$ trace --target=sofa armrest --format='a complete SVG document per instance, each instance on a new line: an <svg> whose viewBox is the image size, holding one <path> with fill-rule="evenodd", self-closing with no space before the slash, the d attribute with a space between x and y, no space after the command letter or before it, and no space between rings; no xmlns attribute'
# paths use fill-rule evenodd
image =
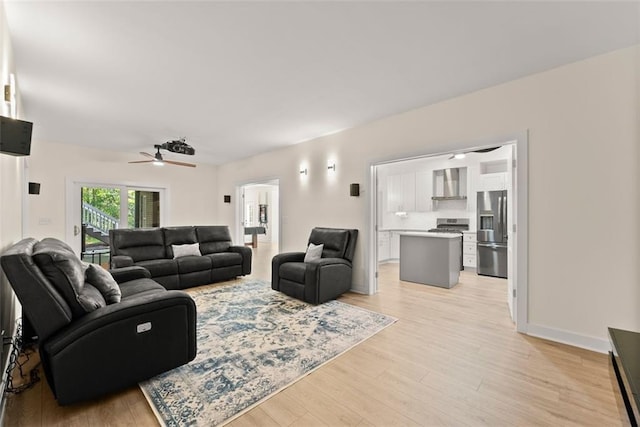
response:
<svg viewBox="0 0 640 427"><path fill-rule="evenodd" d="M109 271L118 284L141 278L151 278L151 274L146 268L139 266L133 266L129 267L125 267L113 269Z"/></svg>
<svg viewBox="0 0 640 427"><path fill-rule="evenodd" d="M281 265L288 262L304 262L305 252L289 252L275 255L272 259L272 281L271 285L273 290L280 290L280 283L279 270Z"/></svg>
<svg viewBox="0 0 640 427"><path fill-rule="evenodd" d="M133 260L131 257L123 255L113 255L110 262L112 270L113 269L133 266L134 264Z"/></svg>
<svg viewBox="0 0 640 427"><path fill-rule="evenodd" d="M243 262L242 263L242 274L247 275L251 273L252 263L252 250L245 246L230 246L228 250L231 252L239 253L242 257Z"/></svg>
<svg viewBox="0 0 640 427"><path fill-rule="evenodd" d="M193 300L187 293L180 291L163 291L155 293L134 296L119 303L106 306L87 314L60 331L41 345L43 365L50 384L59 403L63 405L93 398L130 386L153 376L191 361L196 356L196 307Z"/></svg>
<svg viewBox="0 0 640 427"><path fill-rule="evenodd" d="M319 258L321 259L309 262L309 264L314 264L321 268L321 267L331 265L345 265L350 267L353 266L351 262L345 259L341 258Z"/></svg>
<svg viewBox="0 0 640 427"><path fill-rule="evenodd" d="M350 261L340 258L323 258L319 260L307 263L305 274L305 301L317 304L322 303L334 298L351 289L352 283L352 265Z"/></svg>

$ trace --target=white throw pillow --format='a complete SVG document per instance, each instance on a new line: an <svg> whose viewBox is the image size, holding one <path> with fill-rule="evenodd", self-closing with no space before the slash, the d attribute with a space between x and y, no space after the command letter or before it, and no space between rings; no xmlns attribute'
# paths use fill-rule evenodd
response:
<svg viewBox="0 0 640 427"><path fill-rule="evenodd" d="M312 243L310 243L305 255L304 262L308 262L315 261L321 259L324 245L323 244L319 245L315 245Z"/></svg>
<svg viewBox="0 0 640 427"><path fill-rule="evenodd" d="M195 244L172 245L172 249L174 254L174 259L176 258L195 255L196 256L202 256L199 247L199 243L193 243Z"/></svg>

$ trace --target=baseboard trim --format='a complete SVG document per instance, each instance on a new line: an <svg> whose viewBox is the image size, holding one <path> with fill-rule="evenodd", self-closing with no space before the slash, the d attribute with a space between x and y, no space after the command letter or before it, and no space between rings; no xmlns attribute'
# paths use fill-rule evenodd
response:
<svg viewBox="0 0 640 427"><path fill-rule="evenodd" d="M608 340L579 334L573 332L551 328L530 323L527 326L527 335L545 339L585 349L605 354L611 351L611 346Z"/></svg>
<svg viewBox="0 0 640 427"><path fill-rule="evenodd" d="M368 293L366 289L363 289L359 287L352 287L350 290L350 292L358 293L359 294L368 295Z"/></svg>

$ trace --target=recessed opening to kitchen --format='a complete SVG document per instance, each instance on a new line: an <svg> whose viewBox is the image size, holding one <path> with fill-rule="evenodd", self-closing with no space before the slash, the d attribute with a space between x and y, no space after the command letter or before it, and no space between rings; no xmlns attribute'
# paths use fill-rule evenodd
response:
<svg viewBox="0 0 640 427"><path fill-rule="evenodd" d="M515 322L517 281L515 253L516 232L515 221L517 209L517 176L515 172L517 140L478 148L385 162L374 166L375 192L375 227L377 276L402 286L425 286L447 290L453 295L457 286L476 286L480 297L484 288L504 289L505 304Z"/></svg>

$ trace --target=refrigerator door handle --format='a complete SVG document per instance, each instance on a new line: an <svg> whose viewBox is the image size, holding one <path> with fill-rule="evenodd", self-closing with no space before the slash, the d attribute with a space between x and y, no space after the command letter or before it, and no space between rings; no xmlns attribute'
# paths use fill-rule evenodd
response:
<svg viewBox="0 0 640 427"><path fill-rule="evenodd" d="M503 237L503 241L507 241L508 237L507 216L507 205L506 201L507 197L505 191L505 195L503 196L502 207L502 215Z"/></svg>
<svg viewBox="0 0 640 427"><path fill-rule="evenodd" d="M506 248L507 246L506 244L490 243L477 243L478 248L479 247L495 249Z"/></svg>
<svg viewBox="0 0 640 427"><path fill-rule="evenodd" d="M503 232L503 226L504 222L503 213L503 196L499 196L498 199L498 223L500 227L500 232Z"/></svg>

